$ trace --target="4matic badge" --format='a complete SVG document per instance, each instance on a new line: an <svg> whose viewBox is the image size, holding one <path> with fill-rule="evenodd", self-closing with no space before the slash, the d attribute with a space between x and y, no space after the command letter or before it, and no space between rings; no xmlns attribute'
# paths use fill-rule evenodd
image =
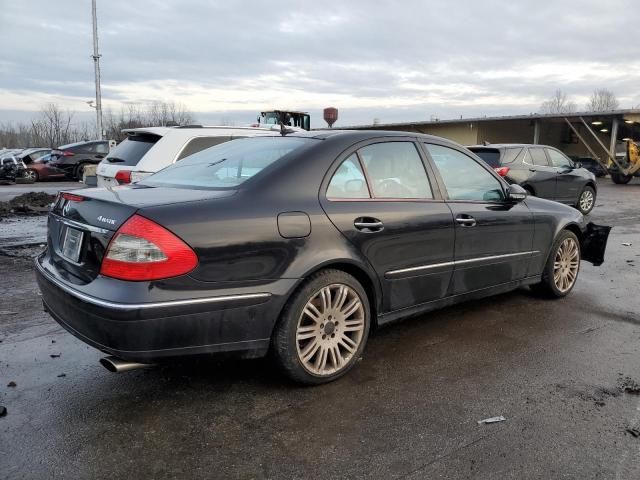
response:
<svg viewBox="0 0 640 480"><path fill-rule="evenodd" d="M115 221L114 219L106 218L101 215L97 217L97 219L98 221L112 225L115 225Z"/></svg>

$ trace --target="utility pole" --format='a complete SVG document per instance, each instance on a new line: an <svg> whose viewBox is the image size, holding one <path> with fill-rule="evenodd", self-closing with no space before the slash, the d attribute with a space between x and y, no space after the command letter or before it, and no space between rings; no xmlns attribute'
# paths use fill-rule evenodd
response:
<svg viewBox="0 0 640 480"><path fill-rule="evenodd" d="M96 0L92 0L92 12L93 34L93 53L92 57L94 61L95 82L96 100L96 112L97 118L96 122L98 138L99 140L103 139L102 111L101 100L100 73L100 67L99 60L101 56L98 49L97 15L96 12Z"/></svg>

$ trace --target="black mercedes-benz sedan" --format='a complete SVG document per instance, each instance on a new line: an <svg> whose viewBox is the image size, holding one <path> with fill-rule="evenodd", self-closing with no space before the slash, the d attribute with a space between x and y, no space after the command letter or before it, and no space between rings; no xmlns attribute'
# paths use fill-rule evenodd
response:
<svg viewBox="0 0 640 480"><path fill-rule="evenodd" d="M391 321L466 300L489 296L527 285L552 298L567 296L577 281L581 259L601 264L610 228L586 223L581 213L562 204L528 196L520 186L507 184L496 172L462 146L437 137L396 132L350 132L329 131L240 139L198 152L137 184L109 189L88 189L60 194L48 217L48 247L35 264L45 309L69 332L111 356L102 362L115 371L156 363L171 357L219 352L238 352L249 358L272 352L286 373L297 381L311 384L324 383L345 374L361 356L371 329Z"/></svg>
<svg viewBox="0 0 640 480"><path fill-rule="evenodd" d="M595 205L597 192L595 175L580 164L572 160L560 151L552 147L543 145L517 144L492 144L480 146L467 147L486 162L509 183L517 183L526 189L529 194L574 206L584 214L589 214Z"/></svg>

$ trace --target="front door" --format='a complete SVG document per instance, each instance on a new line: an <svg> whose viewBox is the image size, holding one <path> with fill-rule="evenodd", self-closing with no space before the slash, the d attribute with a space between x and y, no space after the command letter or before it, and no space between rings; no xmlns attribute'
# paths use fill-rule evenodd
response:
<svg viewBox="0 0 640 480"><path fill-rule="evenodd" d="M453 279L450 292L453 296L519 280L526 277L532 255L534 224L533 216L524 202L517 203L506 201L503 185L493 172L462 151L446 146L429 143L425 145L439 173L455 223L455 246Z"/></svg>
<svg viewBox="0 0 640 480"><path fill-rule="evenodd" d="M555 197L557 201L573 204L577 203L580 194L584 185L585 181L584 177L576 170L572 161L562 153L554 149L545 148L549 158L556 171L556 192Z"/></svg>
<svg viewBox="0 0 640 480"><path fill-rule="evenodd" d="M336 167L321 198L322 206L332 222L364 255L377 273L383 289L383 313L439 299L446 295L453 270L454 225L450 209L440 197L437 187L429 181L423 155L413 140L397 141L382 141L378 140L346 154Z"/></svg>

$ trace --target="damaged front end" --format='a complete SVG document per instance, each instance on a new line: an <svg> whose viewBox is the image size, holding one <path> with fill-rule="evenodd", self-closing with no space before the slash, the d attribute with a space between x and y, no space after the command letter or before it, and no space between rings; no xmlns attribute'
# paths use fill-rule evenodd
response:
<svg viewBox="0 0 640 480"><path fill-rule="evenodd" d="M586 229L582 236L582 252L581 259L591 263L596 266L600 266L604 262L604 258L608 237L612 227L597 225L591 222L586 225Z"/></svg>

